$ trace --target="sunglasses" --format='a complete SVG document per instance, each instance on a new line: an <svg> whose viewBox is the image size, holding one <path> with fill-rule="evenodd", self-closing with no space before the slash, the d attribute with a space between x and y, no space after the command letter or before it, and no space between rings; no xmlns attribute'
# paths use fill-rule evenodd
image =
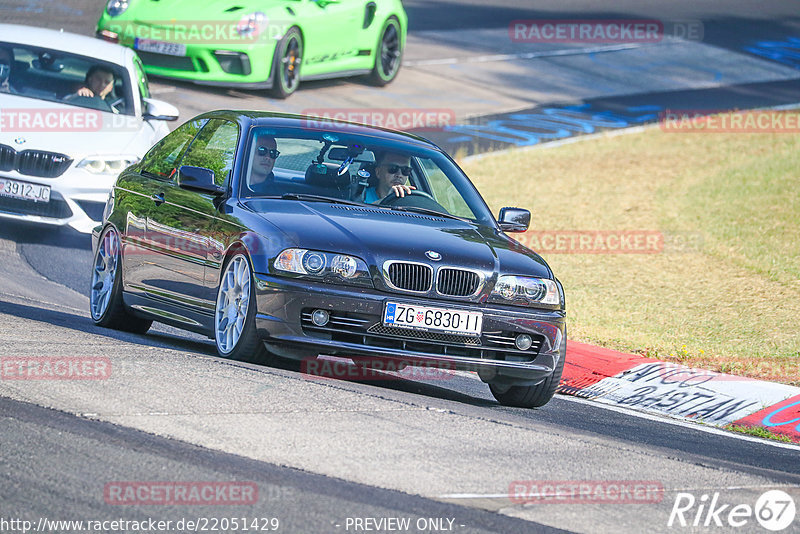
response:
<svg viewBox="0 0 800 534"><path fill-rule="evenodd" d="M263 146L259 146L257 150L258 155L261 156L269 155L270 158L275 159L281 154L277 149L268 148Z"/></svg>
<svg viewBox="0 0 800 534"><path fill-rule="evenodd" d="M403 166L395 164L387 164L386 167L389 174L395 174L401 171L403 175L407 177L411 176L412 172L412 168L409 166Z"/></svg>

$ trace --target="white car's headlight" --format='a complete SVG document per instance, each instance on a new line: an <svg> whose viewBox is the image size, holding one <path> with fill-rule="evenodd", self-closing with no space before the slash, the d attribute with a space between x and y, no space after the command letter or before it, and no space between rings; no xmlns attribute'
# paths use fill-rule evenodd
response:
<svg viewBox="0 0 800 534"><path fill-rule="evenodd" d="M116 17L124 13L128 8L132 0L109 0L106 9L109 15L113 17Z"/></svg>
<svg viewBox="0 0 800 534"><path fill-rule="evenodd" d="M323 281L335 283L352 283L372 287L372 283L366 263L359 258L350 255L295 248L291 248L282 251L274 261L273 266L276 271L316 277Z"/></svg>
<svg viewBox="0 0 800 534"><path fill-rule="evenodd" d="M534 305L538 304L559 305L561 301L558 286L554 280L548 279L505 275L501 275L496 283L491 295L493 302L506 302L511 304Z"/></svg>
<svg viewBox="0 0 800 534"><path fill-rule="evenodd" d="M116 175L129 166L139 161L138 158L130 156L98 156L96 157L88 157L82 160L77 166L93 174L97 174Z"/></svg>
<svg viewBox="0 0 800 534"><path fill-rule="evenodd" d="M256 38L263 30L267 24L267 18L265 13L259 11L245 15L241 18L237 25L236 30L239 36L246 38Z"/></svg>

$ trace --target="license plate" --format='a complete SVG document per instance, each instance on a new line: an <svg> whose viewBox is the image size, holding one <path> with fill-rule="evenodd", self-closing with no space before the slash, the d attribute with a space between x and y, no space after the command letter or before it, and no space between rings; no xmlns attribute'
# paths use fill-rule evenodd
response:
<svg viewBox="0 0 800 534"><path fill-rule="evenodd" d="M45 203L50 201L50 187L45 185L33 184L0 177L0 196Z"/></svg>
<svg viewBox="0 0 800 534"><path fill-rule="evenodd" d="M413 305L392 302L388 302L385 308L383 320L384 325L432 331L442 331L452 333L475 335L480 335L482 324L482 312Z"/></svg>
<svg viewBox="0 0 800 534"><path fill-rule="evenodd" d="M142 51L174 56L186 56L186 44L173 43L137 38L134 42L134 49Z"/></svg>

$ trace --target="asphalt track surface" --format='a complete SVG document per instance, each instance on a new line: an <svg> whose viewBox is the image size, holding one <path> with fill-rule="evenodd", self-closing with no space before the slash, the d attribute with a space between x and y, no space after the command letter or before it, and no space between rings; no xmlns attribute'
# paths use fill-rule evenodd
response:
<svg viewBox="0 0 800 534"><path fill-rule="evenodd" d="M720 493L723 502L752 504L765 489L782 488L800 502L800 466L798 450L656 418L645 418L558 396L542 410L501 408L475 377L458 375L445 382L394 380L368 382L309 380L292 368L264 368L220 360L208 340L160 326L142 337L93 328L86 311L90 261L89 238L69 230L48 230L4 222L0 227L0 243L6 277L0 285L0 355L108 355L118 372L108 384L0 383L0 474L0 518L69 519L278 516L284 532L345 532L346 517L453 518L458 532L536 532L558 528L579 532L689 531L665 526L677 492ZM512 19L561 18L642 18L702 20L705 30L703 44L734 54L758 40L780 41L800 32L795 2L617 2L602 10L596 2L560 2L557 7L508 0L488 6L480 2L405 2L410 18L409 61L471 57L506 48L483 45L476 50L463 43L474 36L499 35ZM707 86L688 75L677 90L556 98L563 89L498 96L510 83L487 70L480 84L466 82L475 72L463 68L467 98L457 112L498 118L517 110L588 102L610 110L643 105L731 105L748 98L748 107L791 102L798 85L786 64L752 63L775 80L727 85L732 101L720 104L714 91L726 91L726 85ZM252 507L111 506L103 501L103 484L117 480L136 481L247 480L259 485L260 501ZM508 500L509 484L515 480L651 480L664 484L663 500L648 504L521 505ZM2 0L0 17L91 34L100 1L81 1L60 4ZM154 89L181 108L184 120L206 103L212 107L270 106L260 95L194 87L155 80ZM300 109L322 99L330 105L353 106L341 95L361 91L374 95L355 80L309 83L287 105ZM414 82L400 79L386 93L406 106ZM435 87L435 72L414 66L402 72L415 74ZM533 69L544 78L559 79L564 64L552 63L552 69ZM754 520L740 532L764 532ZM798 520L786 532L800 531ZM620 66L632 60L619 55Z"/></svg>

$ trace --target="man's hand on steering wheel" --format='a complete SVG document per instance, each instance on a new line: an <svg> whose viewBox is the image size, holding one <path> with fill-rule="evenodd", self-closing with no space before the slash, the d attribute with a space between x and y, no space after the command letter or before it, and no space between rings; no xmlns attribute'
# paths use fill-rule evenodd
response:
<svg viewBox="0 0 800 534"><path fill-rule="evenodd" d="M417 189L413 186L409 185L393 185L390 193L386 196L390 196L393 192L396 197L401 198L407 195L411 195L411 191Z"/></svg>

